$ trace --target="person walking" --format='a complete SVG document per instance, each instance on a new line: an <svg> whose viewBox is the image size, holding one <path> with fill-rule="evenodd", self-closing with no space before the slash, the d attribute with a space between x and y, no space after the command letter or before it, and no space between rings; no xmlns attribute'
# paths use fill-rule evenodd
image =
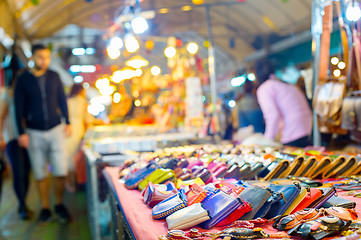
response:
<svg viewBox="0 0 361 240"><path fill-rule="evenodd" d="M67 100L70 120L72 129L72 135L66 139L66 148L67 156L69 163L69 170L66 187L69 192L75 192L76 188L75 159L81 147L81 142L85 134L86 130L91 122L91 117L87 110L88 104L86 98L86 92L81 84L74 84L71 89L70 93Z"/></svg>
<svg viewBox="0 0 361 240"><path fill-rule="evenodd" d="M20 147L28 149L31 164L35 179L36 179L42 207L38 220L42 222L50 221L52 216L50 209L50 183L47 170L49 160L54 181L55 203L55 213L60 223L66 223L70 221L70 216L66 208L63 203L63 197L65 190L65 182L68 170L68 161L66 160L65 137L71 136L71 130L66 99L64 92L62 83L58 74L48 69L51 61L51 51L43 45L37 44L32 47L32 58L35 67L19 76L15 89L15 98L16 120L19 133L18 143Z"/></svg>
<svg viewBox="0 0 361 240"><path fill-rule="evenodd" d="M17 56L13 54L7 73L5 83L6 86L4 94L2 97L2 106L0 116L0 147L5 150L12 168L13 182L13 186L19 205L18 211L22 220L30 219L32 212L27 208L26 199L29 187L30 163L29 157L26 149L19 146L18 141L18 130L16 124L14 96L14 89L16 81L16 74L20 68Z"/></svg>

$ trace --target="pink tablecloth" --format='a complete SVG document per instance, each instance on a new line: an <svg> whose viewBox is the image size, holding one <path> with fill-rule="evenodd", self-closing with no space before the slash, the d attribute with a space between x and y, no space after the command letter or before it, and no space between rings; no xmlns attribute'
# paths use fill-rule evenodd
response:
<svg viewBox="0 0 361 240"><path fill-rule="evenodd" d="M105 174L108 175L106 178L114 192L115 196L122 208L127 221L134 235L137 240L157 240L158 236L167 234L168 230L166 222L163 220L152 220L151 208L144 204L140 192L137 190L130 190L126 189L123 183L120 183L118 176L118 167L106 167L104 170ZM356 212L361 216L361 199L350 196L344 196L342 192L339 192L339 196L346 199L357 202L356 208ZM275 233L277 232L269 223L268 225L260 226L268 233ZM222 230L221 228L213 228L212 230L206 232L216 232ZM292 237L292 239L301 239L303 238L297 237ZM204 230L200 229L202 231L206 231Z"/></svg>

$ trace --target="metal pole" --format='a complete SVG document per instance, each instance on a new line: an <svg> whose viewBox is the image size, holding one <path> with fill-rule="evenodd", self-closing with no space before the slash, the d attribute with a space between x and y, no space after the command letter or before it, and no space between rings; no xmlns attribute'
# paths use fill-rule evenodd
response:
<svg viewBox="0 0 361 240"><path fill-rule="evenodd" d="M322 17L321 13L323 8L322 8L320 0L313 0L312 7L312 28L311 26L312 34L312 45L313 67L313 95L318 82L319 77L319 73L320 51L321 45L322 23ZM313 111L313 146L321 146L321 135L318 128L318 120L317 115L315 111Z"/></svg>
<svg viewBox="0 0 361 240"><path fill-rule="evenodd" d="M210 80L211 96L211 100L213 107L213 116L216 122L216 131L215 136L217 136L219 132L218 115L216 108L217 100L216 78L216 64L215 53L213 45L214 45L212 30L210 11L210 7L206 5L205 10L206 8L206 15L208 34L209 45L208 48L208 64Z"/></svg>

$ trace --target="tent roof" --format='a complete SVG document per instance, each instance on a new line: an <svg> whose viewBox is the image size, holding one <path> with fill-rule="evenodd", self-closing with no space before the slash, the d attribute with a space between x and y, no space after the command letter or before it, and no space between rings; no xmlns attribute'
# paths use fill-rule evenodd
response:
<svg viewBox="0 0 361 240"><path fill-rule="evenodd" d="M311 23L311 0L207 0L203 1L210 7L211 22L215 44L235 59L241 62L243 58L262 47L260 43L267 36L273 36L268 40L273 41L310 29ZM33 5L31 0L8 0L0 2L0 13L2 17L0 24L10 35L22 32L31 39L38 39L51 36L69 24L75 24L82 27L104 29L111 25L116 9L122 6L125 1L105 0L39 0L39 5ZM157 13L155 19L151 20L152 35L169 35L189 31L193 31L206 38L208 34L207 29L205 7L192 5L191 0L146 0L141 4L142 10L154 9ZM181 7L185 5L191 5L193 10L187 11L182 11ZM161 14L157 12L162 8L168 8L168 13ZM14 19L13 24L9 24L9 19ZM235 42L232 48L230 42Z"/></svg>

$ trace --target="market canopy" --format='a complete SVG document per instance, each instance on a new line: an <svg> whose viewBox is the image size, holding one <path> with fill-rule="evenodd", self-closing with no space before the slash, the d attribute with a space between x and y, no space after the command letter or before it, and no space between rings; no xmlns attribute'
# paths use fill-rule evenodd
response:
<svg viewBox="0 0 361 240"><path fill-rule="evenodd" d="M205 0L203 5L193 5L190 0L144 0L141 4L142 10L152 10L156 11L156 17L151 22L151 35L171 35L188 31L193 31L206 38L208 35L205 6L209 6L215 44L230 55L234 59L239 62L256 51L265 47L265 43L271 44L290 36L300 33L310 28L311 24L311 8L312 0ZM111 25L115 17L115 10L120 8L125 1L103 0L6 0L0 2L0 26L11 36L17 33L30 39L39 39L51 36L69 24L75 24L81 27L104 29ZM187 9L181 7L186 5L191 7Z"/></svg>

